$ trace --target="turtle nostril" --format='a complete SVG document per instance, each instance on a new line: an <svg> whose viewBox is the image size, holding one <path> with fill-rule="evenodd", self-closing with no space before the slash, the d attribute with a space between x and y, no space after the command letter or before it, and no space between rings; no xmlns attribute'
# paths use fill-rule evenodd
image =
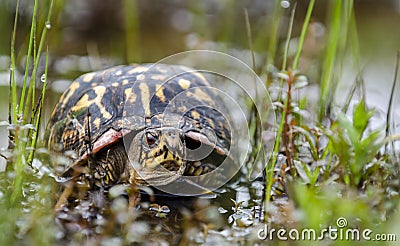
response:
<svg viewBox="0 0 400 246"><path fill-rule="evenodd" d="M193 150L197 149L201 147L201 142L188 137L185 137L184 139L184 143L186 147L187 148L191 150Z"/></svg>

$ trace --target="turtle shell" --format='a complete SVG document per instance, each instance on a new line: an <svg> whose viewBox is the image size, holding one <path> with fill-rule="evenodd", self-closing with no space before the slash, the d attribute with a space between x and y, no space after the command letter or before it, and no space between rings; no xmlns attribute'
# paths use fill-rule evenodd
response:
<svg viewBox="0 0 400 246"><path fill-rule="evenodd" d="M47 143L50 149L61 151L74 150L77 155L76 162L85 161L88 157L88 153L96 154L112 145L128 134L135 133L147 128L152 128L167 124L186 132L186 137L193 140L213 146L215 152L221 155L225 155L229 152L231 141L229 117L215 108L224 108L224 104L217 91L213 89L207 80L202 74L191 68L177 65L155 64L145 64L141 65L124 65L89 73L81 76L74 81L61 97L53 112L47 128ZM212 140L199 133L203 131L212 131L214 136Z"/></svg>

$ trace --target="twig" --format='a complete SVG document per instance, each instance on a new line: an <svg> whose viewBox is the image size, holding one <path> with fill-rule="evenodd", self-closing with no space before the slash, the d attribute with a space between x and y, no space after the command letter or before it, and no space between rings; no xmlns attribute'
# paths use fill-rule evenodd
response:
<svg viewBox="0 0 400 246"><path fill-rule="evenodd" d="M94 182L94 178L93 171L94 166L93 165L94 161L93 148L91 138L91 122L90 124L91 119L91 115L88 107L87 110L87 115L86 113L87 121L87 126L86 128L84 140L86 145L86 150L88 158L88 162L89 174L89 180L90 186L92 189Z"/></svg>
<svg viewBox="0 0 400 246"><path fill-rule="evenodd" d="M398 76L398 72L400 65L400 50L398 51L397 52L397 56L395 70L392 86L391 93L388 106L388 111L386 117L386 135L384 136L388 137L390 132L390 125L392 110L394 94L395 89ZM387 143L385 148L387 152L388 151L389 145L389 143ZM390 142L393 143L393 141Z"/></svg>

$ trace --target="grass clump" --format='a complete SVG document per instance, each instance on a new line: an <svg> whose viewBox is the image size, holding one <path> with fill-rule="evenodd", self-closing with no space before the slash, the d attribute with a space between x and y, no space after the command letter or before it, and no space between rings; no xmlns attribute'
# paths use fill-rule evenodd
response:
<svg viewBox="0 0 400 246"><path fill-rule="evenodd" d="M355 91L364 85L357 80L345 105L341 107L335 103L335 94L345 60L351 58L359 70L359 57L357 32L354 17L353 1L328 1L328 38L322 61L322 69L320 77L319 107L315 112L307 108L307 98L297 98L298 88L303 86L304 79L298 71L302 50L313 9L314 1L310 1L299 39L297 51L290 67L286 64L289 41L286 42L282 70L269 78L275 78L270 88L271 94L278 95L273 100L279 124L276 126L277 136L272 157L266 169L265 192L266 213L265 220L269 223L275 220L274 215L270 213L271 199L280 195L271 191L274 186L279 187L288 199L293 202L298 216L292 219L299 222L301 227L313 228L318 231L330 225L336 226L337 219L342 217L347 219L350 227L376 228L390 217L398 202L398 173L395 168L399 166L393 154L394 148L384 148L396 138L385 133L384 129L372 129L370 125L375 111L367 107L365 93L357 101ZM346 54L350 46L353 50L352 56ZM284 90L275 93L276 84ZM286 40L291 38L291 26ZM316 117L304 117L304 112ZM294 13L295 5L292 11L292 20ZM350 108L351 115L347 112Z"/></svg>
<svg viewBox="0 0 400 246"><path fill-rule="evenodd" d="M40 76L41 92L38 98L35 94L36 90L39 64L45 47L47 32L50 26L53 1L34 1L31 24L25 63L25 71L20 94L16 77L17 71L17 58L15 44L18 22L20 1L17 0L14 23L11 41L10 90L9 115L7 124L9 131L9 145L8 150L4 151L3 156L7 157L7 166L5 172L0 172L0 218L1 222L0 227L1 232L0 239L0 245L7 245L14 244L18 239L23 239L34 244L48 244L53 240L55 232L53 225L52 211L53 197L48 194L54 194L53 187L54 179L43 173L43 163L33 157L39 135L40 121L47 83L47 69L49 61L48 48L46 49L44 74ZM39 6L43 11L47 10L47 18L44 23L39 23L37 18ZM38 36L40 37L38 46L36 41Z"/></svg>

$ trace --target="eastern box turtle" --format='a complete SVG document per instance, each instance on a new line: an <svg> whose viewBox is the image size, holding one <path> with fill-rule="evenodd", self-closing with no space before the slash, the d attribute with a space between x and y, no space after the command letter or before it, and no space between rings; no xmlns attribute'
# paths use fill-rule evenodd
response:
<svg viewBox="0 0 400 246"><path fill-rule="evenodd" d="M74 151L76 157L66 169L63 176L85 176L92 180L95 186L105 187L120 183L129 183L142 185L165 186L186 177L203 176L216 170L221 169L218 175L195 180L201 186L216 182L221 177L232 176L238 169L237 161L230 153L231 139L230 118L218 109L227 108L217 90L211 86L203 74L189 67L163 64L145 64L141 65L124 65L86 74L77 78L63 94L53 112L47 128L47 144L50 149L61 152ZM175 184L175 189L182 189L185 183L179 182ZM218 168L222 163L228 163L222 168ZM225 183L222 179L218 186Z"/></svg>

